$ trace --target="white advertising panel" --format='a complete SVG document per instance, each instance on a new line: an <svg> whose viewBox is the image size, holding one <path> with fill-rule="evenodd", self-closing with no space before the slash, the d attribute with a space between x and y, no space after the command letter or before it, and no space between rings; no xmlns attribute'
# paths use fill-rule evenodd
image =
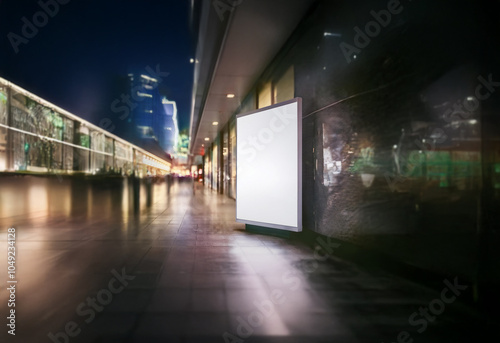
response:
<svg viewBox="0 0 500 343"><path fill-rule="evenodd" d="M302 103L300 97L285 102L244 114L237 115L236 122L237 171L236 176L236 220L243 223L272 228L298 232L302 230L302 115Z"/></svg>

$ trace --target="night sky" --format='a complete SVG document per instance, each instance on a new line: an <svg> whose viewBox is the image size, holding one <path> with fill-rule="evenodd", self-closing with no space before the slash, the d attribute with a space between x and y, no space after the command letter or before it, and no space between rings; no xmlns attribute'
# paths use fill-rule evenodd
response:
<svg viewBox="0 0 500 343"><path fill-rule="evenodd" d="M111 111L110 106L114 99L118 99L124 89L116 86L131 71L146 73L146 68L158 69L163 73L168 73L159 86L160 93L177 102L180 129L188 128L189 123L193 65L189 60L194 54L193 36L189 22L190 9L188 0L84 0L60 0L58 12L51 5L49 10L55 12L53 17L48 16L47 24L40 26L31 39L26 36L27 44L18 44L16 53L9 39L10 32L23 37L23 16L33 23L35 14L42 10L37 0L0 0L0 76L79 116L97 124L104 115L112 119L118 116ZM44 16L37 16L38 24L44 24ZM56 0L40 0L44 3L57 3Z"/></svg>

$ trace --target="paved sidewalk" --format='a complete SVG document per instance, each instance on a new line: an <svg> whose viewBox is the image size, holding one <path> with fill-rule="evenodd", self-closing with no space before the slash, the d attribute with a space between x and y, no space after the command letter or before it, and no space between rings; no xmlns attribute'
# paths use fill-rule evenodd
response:
<svg viewBox="0 0 500 343"><path fill-rule="evenodd" d="M368 271L335 256L335 245L325 239L317 242L317 248L313 249L294 239L277 238L245 232L244 225L235 222L235 201L198 186L194 196L190 185L179 183L172 188L169 196L156 196L149 210L135 217L112 206L89 216L51 214L39 216L35 213L24 218L5 218L0 220L1 225L11 225L15 221L18 230L19 272L17 337L0 334L3 342L159 342L394 342L478 342L483 331L484 320L459 302L460 280L449 280L450 284L443 283L443 292L437 292L387 273ZM3 292L0 297L2 315L6 313L7 293ZM6 234L2 226L1 241L5 242ZM1 270L6 270L5 261L0 261Z"/></svg>

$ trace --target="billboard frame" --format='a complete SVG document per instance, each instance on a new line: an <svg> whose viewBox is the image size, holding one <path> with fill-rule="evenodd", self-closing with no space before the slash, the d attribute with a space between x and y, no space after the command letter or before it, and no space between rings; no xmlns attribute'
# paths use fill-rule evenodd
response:
<svg viewBox="0 0 500 343"><path fill-rule="evenodd" d="M297 97L292 99L276 104L249 112L236 115L236 165L238 171L238 127L239 123L238 119L248 116L260 113L295 103L297 107L297 116L296 120L297 128L297 140L296 144L297 158L297 164L296 168L297 176L297 227L273 223L269 223L261 221L255 220L242 219L238 218L238 183L240 179L237 172L236 177L236 221L241 223L268 228L297 232L302 232L302 98Z"/></svg>

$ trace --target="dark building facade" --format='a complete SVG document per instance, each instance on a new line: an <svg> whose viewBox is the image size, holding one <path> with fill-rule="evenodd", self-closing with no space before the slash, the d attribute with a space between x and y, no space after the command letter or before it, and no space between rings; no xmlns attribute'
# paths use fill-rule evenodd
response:
<svg viewBox="0 0 500 343"><path fill-rule="evenodd" d="M500 95L499 3L482 1L386 1L338 2L325 1L303 1L303 8L280 2L281 12L272 16L264 3L240 4L222 16L213 8L204 8L213 16L213 31L221 33L211 38L215 50L223 52L219 62L238 54L238 39L251 46L262 48L265 35L259 36L259 26L279 31L279 15L300 18L284 39L268 38L278 46L276 53L262 49L269 57L253 69L253 75L246 84L226 82L227 93L235 93L236 102L233 106L208 91L206 101L194 102L191 152L204 154L206 184L235 198L235 115L298 97L303 100L303 228L382 255L429 272L456 277L474 285L474 300L487 302L494 298L494 285L500 284L499 224L500 200ZM255 20L256 41L238 32L237 21L246 18L245 11L257 11L263 18ZM199 67L197 76L210 69L212 75L211 88L216 89L224 71L217 67ZM215 132L204 128L216 120L221 123ZM206 47L198 50L199 57L208 53ZM241 58L240 68L252 62Z"/></svg>

